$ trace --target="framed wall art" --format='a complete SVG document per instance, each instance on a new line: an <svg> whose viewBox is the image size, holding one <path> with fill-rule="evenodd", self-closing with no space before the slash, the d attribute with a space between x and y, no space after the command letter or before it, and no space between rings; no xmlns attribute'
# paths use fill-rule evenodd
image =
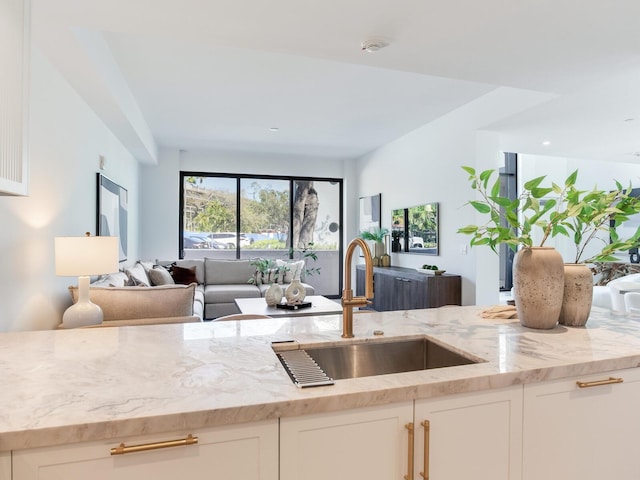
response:
<svg viewBox="0 0 640 480"><path fill-rule="evenodd" d="M127 260L128 216L128 194L127 190L98 172L97 177L97 207L96 234L100 236L115 236L119 238L119 259L121 262Z"/></svg>
<svg viewBox="0 0 640 480"><path fill-rule="evenodd" d="M376 194L376 195L365 197L361 197L359 200L359 228L358 233L365 231L370 231L376 227L381 228L381 194Z"/></svg>

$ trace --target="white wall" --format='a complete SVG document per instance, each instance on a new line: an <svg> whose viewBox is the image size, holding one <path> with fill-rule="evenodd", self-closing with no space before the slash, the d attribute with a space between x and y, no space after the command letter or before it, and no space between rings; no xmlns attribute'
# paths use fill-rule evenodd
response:
<svg viewBox="0 0 640 480"><path fill-rule="evenodd" d="M467 201L475 198L475 193L469 186L467 175L460 167L466 164L480 170L498 167L503 164L503 156L499 149L499 135L482 130L486 125L526 108L540 99L534 93L500 88L362 157L358 162L357 197L382 193L382 226L390 228L392 210L430 202L438 202L440 210L440 239L438 256L402 253L392 253L392 265L417 268L428 262L462 277L462 301L464 305L497 303L499 294L498 273L498 258L487 248L468 248L469 237L457 233L458 228L481 221L470 206L464 206ZM466 246L466 253L461 253Z"/></svg>
<svg viewBox="0 0 640 480"><path fill-rule="evenodd" d="M180 151L173 149L160 149L158 166L143 166L142 171L142 218L143 246L141 250L141 258L150 259L173 259L178 257L179 189L179 172L183 171L262 175L282 175L336 178L345 178L345 189L349 180L344 171L344 161L310 157L290 157L269 154L209 151Z"/></svg>
<svg viewBox="0 0 640 480"><path fill-rule="evenodd" d="M138 257L138 164L89 108L37 49L33 50L31 62L30 111L30 181L28 197L0 197L0 248L3 274L0 278L0 331L50 329L60 323L63 311L70 303L67 287L78 282L75 278L56 277L54 272L53 237L82 235L86 230L95 233L96 213L96 176L100 154L107 159L104 174L129 190L129 259Z"/></svg>

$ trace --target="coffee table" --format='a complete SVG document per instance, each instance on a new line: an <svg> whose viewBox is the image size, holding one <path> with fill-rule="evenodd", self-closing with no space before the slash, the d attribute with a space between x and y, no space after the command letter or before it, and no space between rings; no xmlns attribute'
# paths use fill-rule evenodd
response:
<svg viewBox="0 0 640 480"><path fill-rule="evenodd" d="M313 295L305 297L304 302L310 301L312 303L311 307L295 310L282 309L268 306L264 298L240 298L234 299L235 303L243 314L252 314L267 315L271 317L285 317L308 316L337 314L342 313L342 307L339 303L323 296Z"/></svg>

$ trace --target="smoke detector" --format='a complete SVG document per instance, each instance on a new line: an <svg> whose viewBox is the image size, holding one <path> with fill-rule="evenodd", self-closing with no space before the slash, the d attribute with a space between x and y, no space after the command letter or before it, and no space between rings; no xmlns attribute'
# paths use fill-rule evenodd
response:
<svg viewBox="0 0 640 480"><path fill-rule="evenodd" d="M388 39L380 37L371 38L364 40L361 44L361 50L367 52L372 53L377 51L388 46L390 42Z"/></svg>

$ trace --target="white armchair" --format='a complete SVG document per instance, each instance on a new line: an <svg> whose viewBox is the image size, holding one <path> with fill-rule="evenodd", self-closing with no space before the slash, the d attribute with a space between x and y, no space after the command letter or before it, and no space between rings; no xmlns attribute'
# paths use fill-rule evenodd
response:
<svg viewBox="0 0 640 480"><path fill-rule="evenodd" d="M626 312L627 310L625 303L625 292L640 292L640 274L632 274L618 278L609 282L606 286L609 288L611 300L611 308L613 311Z"/></svg>
<svg viewBox="0 0 640 480"><path fill-rule="evenodd" d="M629 314L640 315L640 292L628 292L624 294L624 299L626 310Z"/></svg>

